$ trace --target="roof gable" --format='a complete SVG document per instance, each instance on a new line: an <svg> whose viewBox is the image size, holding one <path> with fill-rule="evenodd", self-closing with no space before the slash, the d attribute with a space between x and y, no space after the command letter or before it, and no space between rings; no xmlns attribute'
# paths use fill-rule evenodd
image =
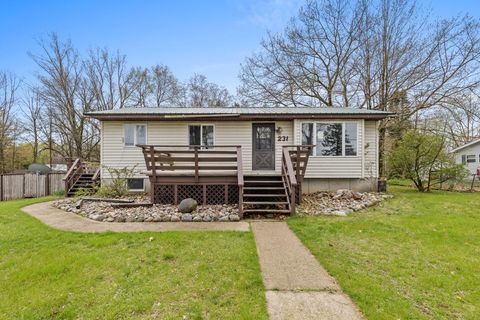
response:
<svg viewBox="0 0 480 320"><path fill-rule="evenodd" d="M468 143L456 148L451 151L453 154L453 152L457 152L468 147L475 145L479 143L480 143L480 139L478 139L473 141L472 141Z"/></svg>

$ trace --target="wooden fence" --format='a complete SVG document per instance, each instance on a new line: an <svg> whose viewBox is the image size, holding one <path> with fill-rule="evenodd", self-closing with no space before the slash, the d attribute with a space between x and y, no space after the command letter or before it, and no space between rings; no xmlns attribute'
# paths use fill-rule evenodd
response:
<svg viewBox="0 0 480 320"><path fill-rule="evenodd" d="M64 190L64 185L63 181L64 173L49 173L44 175L34 174L8 174L0 175L0 201L24 198L32 198L50 195L58 191Z"/></svg>

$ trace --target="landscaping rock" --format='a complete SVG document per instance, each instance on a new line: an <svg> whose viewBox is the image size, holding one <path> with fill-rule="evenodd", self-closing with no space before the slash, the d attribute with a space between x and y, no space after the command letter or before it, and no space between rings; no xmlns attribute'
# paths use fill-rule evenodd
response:
<svg viewBox="0 0 480 320"><path fill-rule="evenodd" d="M229 220L232 221L239 221L240 219L240 217L238 215L234 214L233 214L229 216Z"/></svg>
<svg viewBox="0 0 480 320"><path fill-rule="evenodd" d="M183 214L181 220L184 221L192 221L193 218L192 215L187 213L188 214Z"/></svg>
<svg viewBox="0 0 480 320"><path fill-rule="evenodd" d="M297 211L299 214L316 216L319 215L330 215L345 216L353 212L358 211L377 204L385 199L389 198L392 196L379 193L362 193L344 189L340 189L335 192L317 192L312 194L304 195L302 204L297 207Z"/></svg>
<svg viewBox="0 0 480 320"><path fill-rule="evenodd" d="M102 221L106 218L101 214L93 214L88 217L91 219L97 221Z"/></svg>
<svg viewBox="0 0 480 320"><path fill-rule="evenodd" d="M238 206L234 205L214 205L198 206L194 212L190 213L181 213L175 205L169 205L155 204L147 206L142 205L138 206L134 205L136 203L144 203L149 199L146 197L136 196L128 206L120 208L113 202L91 201L84 198L81 211L75 208L78 199L70 198L55 201L53 205L59 209L77 214L96 221L113 222L164 222L171 221L175 222L182 221L203 221L207 222L212 221L237 221L238 211ZM128 201L127 198L122 201Z"/></svg>
<svg viewBox="0 0 480 320"><path fill-rule="evenodd" d="M182 213L190 213L194 211L197 207L198 205L196 200L189 198L181 201L178 207L178 211Z"/></svg>

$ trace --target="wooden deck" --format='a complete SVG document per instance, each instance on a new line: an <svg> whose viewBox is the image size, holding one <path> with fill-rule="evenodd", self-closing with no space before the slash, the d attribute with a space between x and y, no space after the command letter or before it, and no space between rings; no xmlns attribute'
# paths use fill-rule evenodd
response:
<svg viewBox="0 0 480 320"><path fill-rule="evenodd" d="M177 204L185 198L192 198L201 204L238 204L240 214L282 213L286 214L295 212L295 206L301 199L301 185L312 146L283 146L282 167L281 174L259 173L244 176L241 146L228 145L204 146L172 145L139 145L142 149L151 186L151 202L156 203L164 203Z"/></svg>

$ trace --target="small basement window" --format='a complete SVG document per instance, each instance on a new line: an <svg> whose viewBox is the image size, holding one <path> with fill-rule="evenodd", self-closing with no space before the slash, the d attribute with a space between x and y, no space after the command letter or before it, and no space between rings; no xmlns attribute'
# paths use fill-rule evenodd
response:
<svg viewBox="0 0 480 320"><path fill-rule="evenodd" d="M144 183L144 179L140 178L129 178L131 179L127 179L127 186L129 191L142 191L146 190L143 188L145 187Z"/></svg>
<svg viewBox="0 0 480 320"><path fill-rule="evenodd" d="M475 163L476 161L476 156L474 155L467 155L466 158L466 162L469 163Z"/></svg>

